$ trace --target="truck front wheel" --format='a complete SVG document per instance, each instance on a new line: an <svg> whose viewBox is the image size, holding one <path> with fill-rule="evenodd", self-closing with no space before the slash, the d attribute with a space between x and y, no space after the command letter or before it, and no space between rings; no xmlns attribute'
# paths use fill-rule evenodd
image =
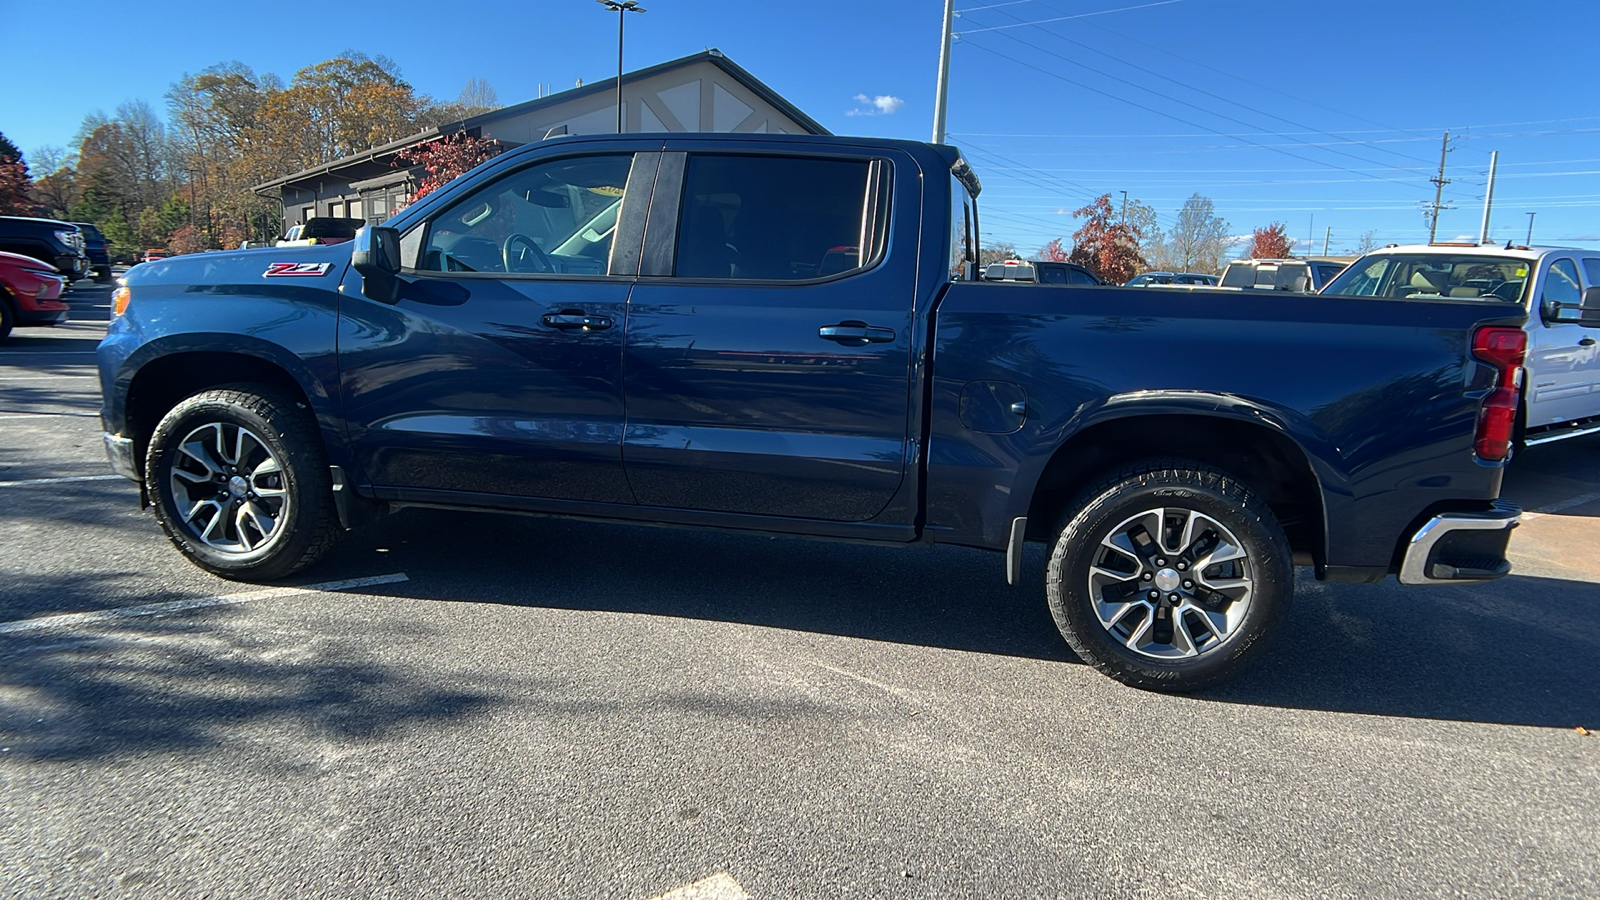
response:
<svg viewBox="0 0 1600 900"><path fill-rule="evenodd" d="M167 413L153 431L144 474L158 521L174 544L197 565L223 577L245 580L269 580L284 577L314 563L328 551L337 536L330 472L316 425L301 403L259 385L227 385L190 396Z"/></svg>
<svg viewBox="0 0 1600 900"><path fill-rule="evenodd" d="M1265 502L1234 477L1192 462L1150 462L1117 472L1081 493L1066 515L1052 549L1046 583L1049 605L1060 632L1078 655L1105 674L1130 686L1161 691L1188 691L1213 686L1234 676L1258 655L1264 640L1286 613L1293 591L1292 555L1282 530Z"/></svg>

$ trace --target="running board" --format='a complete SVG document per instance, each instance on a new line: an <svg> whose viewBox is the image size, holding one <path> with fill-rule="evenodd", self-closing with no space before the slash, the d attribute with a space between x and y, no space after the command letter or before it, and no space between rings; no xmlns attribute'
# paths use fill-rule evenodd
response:
<svg viewBox="0 0 1600 900"><path fill-rule="evenodd" d="M1523 445L1529 447L1565 439L1596 433L1600 433L1600 422L1590 421L1581 425L1562 427L1556 427L1524 438Z"/></svg>

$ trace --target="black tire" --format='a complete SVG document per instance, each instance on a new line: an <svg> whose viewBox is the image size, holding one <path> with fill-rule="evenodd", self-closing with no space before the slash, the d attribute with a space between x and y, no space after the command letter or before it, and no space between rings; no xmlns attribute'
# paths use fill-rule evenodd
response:
<svg viewBox="0 0 1600 900"><path fill-rule="evenodd" d="M267 581L282 578L316 563L332 546L338 533L330 473L320 432L304 404L263 385L233 384L208 390L186 398L163 417L152 435L145 464L145 480L159 522L171 541L195 564L218 575L236 580ZM218 445L249 446L248 454L239 451L237 471L226 463L225 452L206 463L179 447L187 438L190 449L207 450L197 435L214 436ZM215 485L204 478L214 464L220 471ZM186 511L200 506L215 507L209 516ZM246 505L262 510L264 516L247 517ZM231 527L236 547L224 547ZM247 469L247 455L261 462ZM259 526L262 521L272 522L270 531ZM212 518L223 520L214 529L210 527Z"/></svg>
<svg viewBox="0 0 1600 900"><path fill-rule="evenodd" d="M15 324L15 312L11 305L9 293L4 288L0 288L0 341L6 340L11 333Z"/></svg>
<svg viewBox="0 0 1600 900"><path fill-rule="evenodd" d="M1264 501L1236 478L1190 461L1149 461L1112 473L1080 494L1067 511L1051 551L1046 583L1049 604L1058 628L1075 653L1103 673L1132 687L1167 692L1197 691L1233 678L1253 661L1287 611L1293 594L1293 567L1289 545L1278 522ZM1245 555L1233 561L1189 568L1189 564L1229 556L1232 543ZM1137 553L1110 548L1103 541L1121 541ZM1150 536L1146 525L1156 523L1162 535ZM1193 521L1193 532L1179 531ZM1180 546L1192 534L1190 546Z"/></svg>

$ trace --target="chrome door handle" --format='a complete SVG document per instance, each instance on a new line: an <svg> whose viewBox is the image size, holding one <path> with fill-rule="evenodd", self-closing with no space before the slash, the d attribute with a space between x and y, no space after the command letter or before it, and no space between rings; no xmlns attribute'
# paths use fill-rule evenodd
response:
<svg viewBox="0 0 1600 900"><path fill-rule="evenodd" d="M859 346L869 343L885 343L894 341L897 333L892 329L879 326L873 326L860 321L850 320L833 325L821 326L818 330L819 337L846 345Z"/></svg>
<svg viewBox="0 0 1600 900"><path fill-rule="evenodd" d="M563 331L596 331L610 329L614 323L609 317L588 315L579 310L564 310L558 313L544 315L541 320L543 325Z"/></svg>

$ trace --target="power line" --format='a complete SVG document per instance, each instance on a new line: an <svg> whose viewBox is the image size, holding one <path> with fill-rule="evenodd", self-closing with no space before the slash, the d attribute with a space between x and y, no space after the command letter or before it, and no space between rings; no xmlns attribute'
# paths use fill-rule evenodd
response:
<svg viewBox="0 0 1600 900"><path fill-rule="evenodd" d="M1081 68L1097 72L1102 76L1169 101L1211 116L1235 123L1272 137L1285 137L1285 133L1269 131L1244 120L1222 113L1214 111L1182 99L1142 85L1124 78L1104 72L1099 72L1086 65L1061 54L1055 52L1012 35L1007 34L1001 36L1044 54ZM1381 167L1385 165L1369 158L1355 155L1346 151L1329 147L1325 149L1329 152L1333 153L1362 162ZM1223 97L1195 88L1190 88L1201 93L1207 93L1211 96L1229 103L1234 103ZM1077 43L1048 31L1044 32L1072 44ZM1308 127L1291 120L1281 119L1299 127ZM1107 94L1107 96L1130 103L1133 101ZM1097 50L1093 51L1119 62L1123 62ZM1340 136L1324 132L1318 132L1329 137L1337 138ZM1304 142L1296 141L1295 143L1309 145L1310 142ZM1154 74L1158 74L1142 68L1139 70ZM1140 68L1129 63L1123 63L1134 68ZM1404 154L1395 154L1407 158ZM1259 110L1251 110L1260 114ZM974 45L983 48L981 44ZM1394 154L1394 151L1386 151ZM1242 136L1237 136L1242 140Z"/></svg>
<svg viewBox="0 0 1600 900"><path fill-rule="evenodd" d="M1248 144L1307 162L1360 175L1365 173L1346 167L1305 156L1238 136L1229 135L1206 126L1115 95L992 49L970 39L966 44L1077 87L1155 114L1164 116L1194 127L1203 129L1224 137L1234 137ZM1380 176L1367 176L1376 179L1412 187L1409 183Z"/></svg>
<svg viewBox="0 0 1600 900"><path fill-rule="evenodd" d="M957 32L961 35L975 33L996 31L1032 25L1039 25L1068 20L1086 18L1114 13L1168 5L1183 2L1183 0L1156 0L1156 2L1151 2L1138 5L1078 14L1060 16L1052 18L1030 22L1019 22L1015 24L980 28ZM1009 4L998 4L994 6L961 11L963 12L976 11L980 9L995 8Z"/></svg>
<svg viewBox="0 0 1600 900"><path fill-rule="evenodd" d="M1183 82L1101 50L1091 45L1074 40L1049 29L1040 28L1042 32L1074 46L1084 49L1130 68L1178 85L1195 92L1269 118L1300 128L1309 129L1311 133L1343 140L1343 136L1270 112L1253 107L1241 102ZM1425 160L1382 147L1374 147L1379 150L1412 162L1425 162ZM1126 80L1107 75L1116 80L1142 90L1149 90ZM1346 153L1341 154L1377 165L1382 164ZM1251 127L1248 123L1224 115L1220 117ZM1084 68L1089 68L1062 55L1063 60ZM1218 114L1200 107L1191 105L1195 109L1214 115ZM1278 132L1275 134L1284 135L1288 133ZM1165 96L1151 90L1159 96Z"/></svg>

